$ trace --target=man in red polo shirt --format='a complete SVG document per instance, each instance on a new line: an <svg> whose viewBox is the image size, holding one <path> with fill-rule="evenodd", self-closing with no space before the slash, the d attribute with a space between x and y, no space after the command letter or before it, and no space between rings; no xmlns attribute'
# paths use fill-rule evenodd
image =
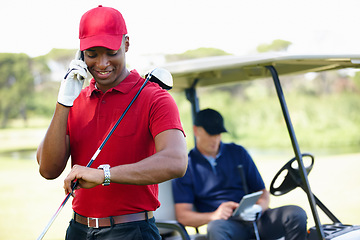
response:
<svg viewBox="0 0 360 240"><path fill-rule="evenodd" d="M157 183L183 176L187 166L187 154L185 138L176 104L170 94L155 83L149 82L142 91L97 157L90 169L85 167L104 139L108 132L124 111L145 80L135 70L129 71L126 67L125 54L130 47L125 22L120 12L112 8L99 6L86 12L81 18L79 33L81 54L70 63L69 70L61 84L54 115L47 132L37 151L37 158L41 175L48 179L57 178L63 171L71 155L72 169L64 181L65 194L70 193L72 184L77 178L79 185L74 194L73 204L74 216L68 228L66 239L91 239L96 236L96 239L161 239L151 212L159 207ZM82 88L87 69L93 76L88 87Z"/></svg>

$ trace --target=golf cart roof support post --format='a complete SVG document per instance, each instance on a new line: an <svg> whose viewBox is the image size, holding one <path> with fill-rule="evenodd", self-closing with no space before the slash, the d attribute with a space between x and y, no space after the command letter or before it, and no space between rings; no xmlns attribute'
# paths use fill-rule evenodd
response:
<svg viewBox="0 0 360 240"><path fill-rule="evenodd" d="M195 116L196 114L199 110L199 101L197 96L196 89L194 88L190 88L185 90L186 95L188 102L189 100L191 104L192 118L192 122L194 125L195 121Z"/></svg>
<svg viewBox="0 0 360 240"><path fill-rule="evenodd" d="M195 87L198 81L198 79L195 79L195 80L191 87L185 90L186 97L189 102L191 103L192 121L192 125L196 124L195 123L195 117L198 111L200 110L199 105L199 101L197 95L196 89ZM195 136L194 135L194 145L196 141Z"/></svg>
<svg viewBox="0 0 360 240"><path fill-rule="evenodd" d="M324 234L323 230L317 211L314 197L310 188L306 170L303 163L302 159L302 155L296 137L290 117L284 95L282 89L278 74L274 66L271 65L266 67L270 72L272 76L278 97L281 107L284 119L286 123L292 144L295 155L299 166L300 174L304 186L304 190L306 193L308 198L312 213L316 226L317 232L319 239L324 239Z"/></svg>

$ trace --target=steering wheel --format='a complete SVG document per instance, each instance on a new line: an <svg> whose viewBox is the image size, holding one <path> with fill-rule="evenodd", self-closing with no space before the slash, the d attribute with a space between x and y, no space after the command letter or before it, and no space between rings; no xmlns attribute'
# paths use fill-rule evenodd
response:
<svg viewBox="0 0 360 240"><path fill-rule="evenodd" d="M302 185L302 180L300 176L299 166L296 160L296 157L294 157L283 166L277 173L273 179L270 186L270 191L272 195L279 196L285 194L289 192L297 187ZM305 153L303 154L302 155L303 161L307 174L309 174L313 166L314 162L314 158L311 154ZM280 184L278 184L278 179L280 175L285 176Z"/></svg>

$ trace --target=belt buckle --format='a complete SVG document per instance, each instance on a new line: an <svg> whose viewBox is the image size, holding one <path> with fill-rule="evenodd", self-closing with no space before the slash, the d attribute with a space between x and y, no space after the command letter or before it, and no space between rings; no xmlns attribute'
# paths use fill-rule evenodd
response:
<svg viewBox="0 0 360 240"><path fill-rule="evenodd" d="M99 218L94 218L88 217L87 219L88 227L92 227L90 225L90 221L94 220L95 222L95 227L92 228L99 228Z"/></svg>

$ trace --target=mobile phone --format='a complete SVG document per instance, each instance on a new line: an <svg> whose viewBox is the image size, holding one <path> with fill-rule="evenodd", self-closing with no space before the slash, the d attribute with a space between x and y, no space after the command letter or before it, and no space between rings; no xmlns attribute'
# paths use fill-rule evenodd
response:
<svg viewBox="0 0 360 240"><path fill-rule="evenodd" d="M84 61L84 52L82 50L80 53L80 60Z"/></svg>

